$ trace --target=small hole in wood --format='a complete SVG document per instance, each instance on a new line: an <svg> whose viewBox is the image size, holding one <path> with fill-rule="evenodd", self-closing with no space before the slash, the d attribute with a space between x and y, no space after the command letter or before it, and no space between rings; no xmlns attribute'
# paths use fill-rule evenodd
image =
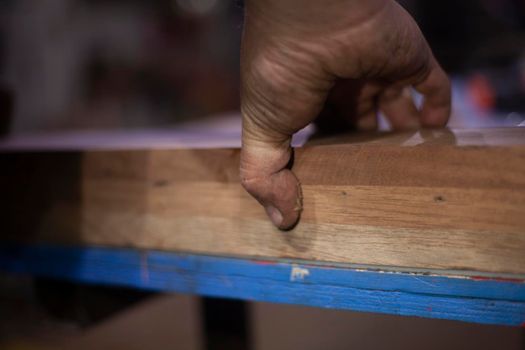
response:
<svg viewBox="0 0 525 350"><path fill-rule="evenodd" d="M158 180L154 181L153 185L156 187L163 187L168 185L170 183L166 180Z"/></svg>
<svg viewBox="0 0 525 350"><path fill-rule="evenodd" d="M439 195L437 196L435 196L434 199L435 202L444 202L445 200L445 198L443 196Z"/></svg>

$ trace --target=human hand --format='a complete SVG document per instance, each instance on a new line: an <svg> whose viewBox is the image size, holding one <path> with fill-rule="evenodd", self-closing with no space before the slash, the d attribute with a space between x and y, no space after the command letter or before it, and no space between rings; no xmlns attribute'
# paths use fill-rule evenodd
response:
<svg viewBox="0 0 525 350"><path fill-rule="evenodd" d="M287 166L291 157L290 141L293 134L313 121L319 114L327 101L337 109L342 118L353 121L359 128L376 128L378 111L383 112L395 129L444 126L449 118L451 97L449 80L435 59L426 41L412 17L394 0L247 0L241 54L241 108L243 116L243 131L241 159L241 178L244 188L262 204L273 223L281 229L290 229L298 221L302 207L301 189L297 178ZM413 102L410 91L411 86L424 96L422 107L418 110Z"/></svg>

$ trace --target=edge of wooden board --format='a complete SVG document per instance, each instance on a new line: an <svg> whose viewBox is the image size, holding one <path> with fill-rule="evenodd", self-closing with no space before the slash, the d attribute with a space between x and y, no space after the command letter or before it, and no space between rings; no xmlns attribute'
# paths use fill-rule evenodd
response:
<svg viewBox="0 0 525 350"><path fill-rule="evenodd" d="M305 207L301 223L292 232L282 232L272 227L261 208L240 186L238 174L239 149L99 151L73 152L3 153L0 161L7 170L0 175L0 188L7 198L0 207L5 216L6 235L11 238L162 250L207 254L295 259L333 263L344 263L417 269L437 269L502 274L525 274L525 189L525 128L520 129L466 131L455 139L471 140L469 145L458 147L450 143L450 131L420 131L431 133L433 141L411 146L399 141L399 134L391 134L378 144L371 141L348 144L327 144L296 149L294 169L303 186ZM484 146L473 145L481 133Z"/></svg>

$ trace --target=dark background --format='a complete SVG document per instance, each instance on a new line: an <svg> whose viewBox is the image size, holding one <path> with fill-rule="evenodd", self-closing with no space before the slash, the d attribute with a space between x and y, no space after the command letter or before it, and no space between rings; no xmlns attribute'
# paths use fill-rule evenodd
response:
<svg viewBox="0 0 525 350"><path fill-rule="evenodd" d="M0 4L0 115L4 132L17 133L38 130L169 127L181 122L208 116L236 113L239 104L238 89L238 55L242 23L243 1L212 0L3 0ZM525 0L445 0L439 1L405 0L401 4L414 15L443 66L454 78L454 113L451 126L517 125L525 120Z"/></svg>

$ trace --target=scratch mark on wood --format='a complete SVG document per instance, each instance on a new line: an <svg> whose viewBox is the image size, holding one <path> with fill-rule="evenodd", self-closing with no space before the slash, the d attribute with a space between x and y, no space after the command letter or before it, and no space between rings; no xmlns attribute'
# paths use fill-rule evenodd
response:
<svg viewBox="0 0 525 350"><path fill-rule="evenodd" d="M497 277L477 276L471 276L470 278L471 280L480 281L493 281L506 282L521 283L525 283L525 280L521 279L511 278L501 277Z"/></svg>
<svg viewBox="0 0 525 350"><path fill-rule="evenodd" d="M435 285L429 282L423 280L415 276L414 277L415 279L420 282L431 287L435 287Z"/></svg>
<svg viewBox="0 0 525 350"><path fill-rule="evenodd" d="M255 263L259 265L275 265L276 263L277 262L266 260L254 260L254 264Z"/></svg>

